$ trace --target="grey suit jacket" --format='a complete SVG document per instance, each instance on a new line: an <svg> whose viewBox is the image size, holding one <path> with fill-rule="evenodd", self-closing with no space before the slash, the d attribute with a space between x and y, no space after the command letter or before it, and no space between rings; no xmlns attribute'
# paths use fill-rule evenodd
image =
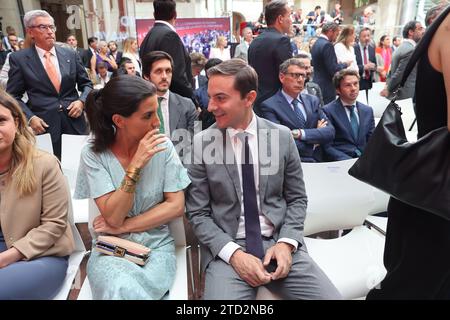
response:
<svg viewBox="0 0 450 320"><path fill-rule="evenodd" d="M239 58L245 60L247 63L248 61L248 47L246 43L242 43L237 46L235 51L234 58Z"/></svg>
<svg viewBox="0 0 450 320"><path fill-rule="evenodd" d="M198 113L191 99L186 98L175 93L169 91L169 116L170 136L176 150L180 158L183 159L188 152L189 154L193 134L195 121L198 119ZM183 129L185 130L178 130Z"/></svg>
<svg viewBox="0 0 450 320"><path fill-rule="evenodd" d="M231 241L235 241L241 214L241 208L242 194L237 165L234 160L234 154L229 136L225 130L219 130L215 124L209 128L195 135L193 152L190 157L192 164L188 165L188 174L192 182L186 193L186 214L193 228L194 232L202 245L202 266L204 271L211 260L216 258L224 246ZM289 128L272 123L267 120L257 117L258 139L260 161L259 190L261 212L274 226L273 236L275 241L284 237L298 241L300 247L303 243L303 229L306 212L307 200L300 159L298 152ZM278 163L271 175L262 174L269 165L263 163L262 158L272 147L272 166L278 157ZM206 157L211 155L216 159L213 163ZM271 143L271 138L278 134L279 138ZM268 141L268 147L264 146L264 141ZM212 149L217 150L213 154Z"/></svg>
<svg viewBox="0 0 450 320"><path fill-rule="evenodd" d="M403 76L404 71L415 48L412 44L407 41L403 41L401 45L396 49L392 57L391 68L387 78L387 88L389 92L389 98L393 98L393 93L399 86ZM417 66L412 71L407 80L403 88L399 92L396 98L400 100L414 97L415 91L415 86L417 71Z"/></svg>

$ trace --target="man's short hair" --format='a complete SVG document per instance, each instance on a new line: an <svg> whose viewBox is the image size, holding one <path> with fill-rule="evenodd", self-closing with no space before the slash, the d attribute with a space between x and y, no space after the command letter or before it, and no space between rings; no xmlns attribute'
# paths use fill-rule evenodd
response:
<svg viewBox="0 0 450 320"><path fill-rule="evenodd" d="M54 20L53 18L47 11L43 10L33 10L29 11L25 14L23 19L25 27L28 28L33 27L34 25L34 20L39 17L50 18L52 22L52 24L54 24Z"/></svg>
<svg viewBox="0 0 450 320"><path fill-rule="evenodd" d="M257 92L258 86L258 76L255 70L243 60L236 58L232 58L234 59L227 60L217 65L210 68L207 73L209 79L213 76L217 75L226 76L234 76L234 89L240 92L241 99L245 98L249 92L253 90Z"/></svg>
<svg viewBox="0 0 450 320"><path fill-rule="evenodd" d="M334 31L338 29L339 29L339 24L338 24L334 22L327 22L323 25L322 29L322 33L325 34L329 32L330 31Z"/></svg>
<svg viewBox="0 0 450 320"><path fill-rule="evenodd" d="M142 60L142 69L143 75L147 76L151 73L152 66L156 61L165 60L169 60L172 68L173 70L173 60L171 56L167 53L163 51L152 51L146 54L145 54Z"/></svg>
<svg viewBox="0 0 450 320"><path fill-rule="evenodd" d="M363 31L364 32L369 31L371 35L372 31L369 27L363 27L359 32L359 37Z"/></svg>
<svg viewBox="0 0 450 320"><path fill-rule="evenodd" d="M347 76L356 76L358 79L359 82L360 76L358 72L359 71L348 69L344 69L337 72L336 73L333 78L333 83L335 87L335 89L339 89L340 87L341 81Z"/></svg>
<svg viewBox="0 0 450 320"><path fill-rule="evenodd" d="M428 10L425 17L425 21L426 27L430 26L431 24L436 18L444 9L448 4L446 3L441 3L435 6L434 6Z"/></svg>
<svg viewBox="0 0 450 320"><path fill-rule="evenodd" d="M291 66L297 66L303 69L306 69L306 65L297 58L291 58L286 60L280 65L279 70L279 72L284 74L288 72L288 68Z"/></svg>
<svg viewBox="0 0 450 320"><path fill-rule="evenodd" d="M419 23L418 21L414 20L407 22L404 27L402 32L403 38L408 39L409 37L409 31L413 31L414 32L416 28L417 23Z"/></svg>
<svg viewBox="0 0 450 320"><path fill-rule="evenodd" d="M269 2L265 7L265 19L268 26L274 25L278 16L283 15L286 13L286 9L287 1L283 0L276 0Z"/></svg>
<svg viewBox="0 0 450 320"><path fill-rule="evenodd" d="M177 13L176 12L176 2L173 0L154 0L153 3L154 12L154 16L155 20L160 20L167 21L171 20L176 17Z"/></svg>
<svg viewBox="0 0 450 320"><path fill-rule="evenodd" d="M107 68L107 66L105 62L101 61L97 63L97 69L104 68L108 69Z"/></svg>
<svg viewBox="0 0 450 320"><path fill-rule="evenodd" d="M88 45L90 45L95 42L99 40L98 39L97 37L89 37L88 40Z"/></svg>
<svg viewBox="0 0 450 320"><path fill-rule="evenodd" d="M190 54L191 62L191 66L193 67L204 68L207 61L206 57L203 54L199 52L193 52Z"/></svg>
<svg viewBox="0 0 450 320"><path fill-rule="evenodd" d="M295 54L295 58L300 59L307 59L311 60L311 56L305 53L300 53L296 55Z"/></svg>

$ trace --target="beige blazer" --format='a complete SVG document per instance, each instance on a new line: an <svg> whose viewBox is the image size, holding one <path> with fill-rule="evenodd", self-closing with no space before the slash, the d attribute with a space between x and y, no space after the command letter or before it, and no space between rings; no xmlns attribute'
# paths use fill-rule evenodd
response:
<svg viewBox="0 0 450 320"><path fill-rule="evenodd" d="M65 256L71 254L74 249L74 242L72 232L68 222L68 211L69 201L66 181L63 175L57 158L50 154L38 151L33 162L37 184L36 190L31 194L20 197L17 191L9 181L6 187L0 194L0 225L6 244L8 248L14 247L24 255L26 260L44 256Z"/></svg>

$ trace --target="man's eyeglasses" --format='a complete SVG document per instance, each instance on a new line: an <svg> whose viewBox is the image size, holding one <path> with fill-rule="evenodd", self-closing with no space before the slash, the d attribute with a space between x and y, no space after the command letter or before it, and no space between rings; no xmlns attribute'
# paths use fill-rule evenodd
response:
<svg viewBox="0 0 450 320"><path fill-rule="evenodd" d="M293 78L297 80L300 78L306 78L307 75L302 73L291 73L288 72L284 74L290 76Z"/></svg>
<svg viewBox="0 0 450 320"><path fill-rule="evenodd" d="M53 32L56 32L56 26L52 25L45 25L41 24L36 26L31 26L31 28L36 28L40 30L38 31L45 32L48 30L49 30Z"/></svg>

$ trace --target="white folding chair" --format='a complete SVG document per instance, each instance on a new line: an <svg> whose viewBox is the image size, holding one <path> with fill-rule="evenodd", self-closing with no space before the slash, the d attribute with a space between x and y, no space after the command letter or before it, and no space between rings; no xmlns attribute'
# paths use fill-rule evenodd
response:
<svg viewBox="0 0 450 320"><path fill-rule="evenodd" d="M67 182L67 190L69 197L69 209L68 222L72 231L75 244L75 248L74 252L70 255L65 279L61 288L57 295L52 300L66 300L72 287L72 284L78 272L81 263L84 257L86 250L83 242L78 230L75 225L73 217L73 211L72 202L70 196L69 186Z"/></svg>
<svg viewBox="0 0 450 320"><path fill-rule="evenodd" d="M168 299L171 300L188 300L188 286L187 257L190 265L191 275L191 284L193 289L192 261L191 258L190 246L187 246L184 226L183 217L179 217L169 223L169 228L176 246L175 254L176 256L177 266L174 282L169 292ZM97 205L93 199L89 199L89 230L94 240L97 236L93 228L93 221L96 216L100 214ZM88 279L86 276L78 297L78 300L93 300L90 284Z"/></svg>
<svg viewBox="0 0 450 320"><path fill-rule="evenodd" d="M74 219L75 223L84 223L88 222L88 203L87 199L80 200L78 199L73 199L74 189L75 191L76 180L80 159L81 150L91 136L87 135L74 135L62 134L61 159L61 166L64 173L68 178L71 192L74 211Z"/></svg>
<svg viewBox="0 0 450 320"><path fill-rule="evenodd" d="M370 211L375 210L376 202L374 192L374 188L355 179L348 174L348 170L357 159L326 163L302 163L308 202L307 214L304 226L304 238L309 254L334 284L344 299L356 299L366 296L369 290L381 282L385 275L386 271L383 264L384 237L363 225ZM307 236L321 232L341 229L353 229L347 235L334 239L316 239ZM262 286L258 291L257 299L279 299Z"/></svg>
<svg viewBox="0 0 450 320"><path fill-rule="evenodd" d="M375 207L375 201L374 188L355 179L348 174L348 170L354 163L356 159L327 163L306 163L302 164L308 199L308 206L304 232L306 246L310 255L330 279L345 299L354 299L366 296L369 290L381 282L386 273L383 263L384 237L364 226L363 224L370 211ZM353 229L347 235L334 239L315 239L306 236L320 232L344 229Z"/></svg>
<svg viewBox="0 0 450 320"><path fill-rule="evenodd" d="M53 147L50 133L44 133L46 134L37 135L35 136L36 142L36 147L51 154L53 154Z"/></svg>

